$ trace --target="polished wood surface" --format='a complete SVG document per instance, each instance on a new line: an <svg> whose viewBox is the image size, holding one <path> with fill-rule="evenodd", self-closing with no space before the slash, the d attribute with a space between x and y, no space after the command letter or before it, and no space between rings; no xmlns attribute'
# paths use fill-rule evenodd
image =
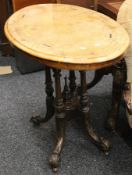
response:
<svg viewBox="0 0 132 175"><path fill-rule="evenodd" d="M93 10L93 0L61 0L62 5L63 4L67 4L76 5L87 8L92 8Z"/></svg>
<svg viewBox="0 0 132 175"><path fill-rule="evenodd" d="M5 27L5 31L6 35L11 42L17 47L27 53L39 58L41 58L40 61L44 61L45 64L56 67L60 64L62 68L69 69L77 69L81 70L92 69L98 68L109 65L113 64L117 60L122 58L128 46L129 42L128 34L126 32L118 23L108 17L101 14L97 12L83 8L78 6L74 6L61 4L48 4L42 5L34 5L23 9L19 11L12 15L6 23Z"/></svg>
<svg viewBox="0 0 132 175"><path fill-rule="evenodd" d="M121 5L124 1L125 0L98 0L98 4L99 6L103 6L104 8L108 9L114 13L117 14Z"/></svg>
<svg viewBox="0 0 132 175"><path fill-rule="evenodd" d="M116 19L118 12L121 6L124 1L125 0L98 0L98 11L104 14L109 16L114 19Z"/></svg>
<svg viewBox="0 0 132 175"><path fill-rule="evenodd" d="M0 37L0 49L2 53L2 55L7 56L5 55L10 55L12 53L12 49L9 44L6 37L5 38L4 31L4 26L5 22L10 15L16 11L24 7L35 4L46 3L61 3L61 0L1 0L0 3L0 32L1 30Z"/></svg>
<svg viewBox="0 0 132 175"><path fill-rule="evenodd" d="M13 12L14 12L24 7L35 4L52 3L56 3L58 1L59 4L61 0L12 0Z"/></svg>

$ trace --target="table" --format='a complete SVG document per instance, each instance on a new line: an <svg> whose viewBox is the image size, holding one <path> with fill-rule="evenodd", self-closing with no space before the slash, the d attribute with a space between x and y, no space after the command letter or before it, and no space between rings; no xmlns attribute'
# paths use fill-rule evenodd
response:
<svg viewBox="0 0 132 175"><path fill-rule="evenodd" d="M42 122L46 122L53 117L55 111L56 126L57 138L55 146L49 160L49 162L54 171L57 171L59 164L60 154L62 150L64 142L66 115L70 111L76 109L79 105L84 121L87 134L91 139L100 149L107 154L111 146L110 142L108 140L96 133L90 121L89 110L90 109L89 100L87 92L86 70L94 70L112 65L120 61L124 56L129 44L129 37L125 30L118 23L106 16L97 12L77 6L60 4L48 4L40 5L35 5L24 8L15 13L8 19L5 25L5 33L10 42L16 47L28 54L33 55L35 59L47 66L45 71L46 79L46 92L47 96L46 100L47 108L47 113L45 118L37 117L33 117L32 120L34 123L39 124ZM69 85L66 77L65 82L64 90L62 93L61 80L61 69L69 70ZM77 86L75 80L75 70L80 71L80 87ZM53 68L55 84L55 98L54 100L51 72Z"/></svg>

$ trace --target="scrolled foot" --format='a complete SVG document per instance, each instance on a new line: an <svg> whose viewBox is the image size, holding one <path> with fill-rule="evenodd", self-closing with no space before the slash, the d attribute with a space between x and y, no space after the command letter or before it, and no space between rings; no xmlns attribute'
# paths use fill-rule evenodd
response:
<svg viewBox="0 0 132 175"><path fill-rule="evenodd" d="M99 149L105 153L105 155L108 155L110 150L112 146L110 141L107 139L103 137L98 134L97 133L90 124L88 127L89 122L88 124L86 121L85 125L86 123L86 129L87 133L91 140Z"/></svg>
<svg viewBox="0 0 132 175"><path fill-rule="evenodd" d="M94 129L89 119L89 117L85 116L84 115L84 120L86 132L88 136L91 140L99 149L105 153L105 155L108 155L110 150L112 146L110 141L107 139L99 135Z"/></svg>
<svg viewBox="0 0 132 175"><path fill-rule="evenodd" d="M54 115L54 111L55 111L53 106L50 106L50 109L48 106L47 111L47 112L44 118L39 115L35 116L32 116L30 120L34 125L39 126L40 124L48 122L53 116Z"/></svg>
<svg viewBox="0 0 132 175"><path fill-rule="evenodd" d="M106 154L104 155L108 155L110 150L112 146L109 140L106 139L102 137L100 137L100 149Z"/></svg>
<svg viewBox="0 0 132 175"><path fill-rule="evenodd" d="M57 172L58 170L60 158L59 154L55 153L52 153L51 157L49 159L49 163L53 171L53 172Z"/></svg>
<svg viewBox="0 0 132 175"><path fill-rule="evenodd" d="M37 116L32 116L30 120L34 125L38 126L42 123L46 121L39 115Z"/></svg>

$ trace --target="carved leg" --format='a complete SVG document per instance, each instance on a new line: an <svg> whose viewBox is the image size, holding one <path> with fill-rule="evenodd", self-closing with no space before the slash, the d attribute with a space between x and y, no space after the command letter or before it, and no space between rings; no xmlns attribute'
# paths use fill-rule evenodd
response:
<svg viewBox="0 0 132 175"><path fill-rule="evenodd" d="M72 102L71 95L68 85L67 81L67 77L65 77L65 81L64 88L62 95L63 95L63 99L65 107L66 112L67 111L71 111L72 109Z"/></svg>
<svg viewBox="0 0 132 175"><path fill-rule="evenodd" d="M111 145L109 141L102 137L98 135L94 129L93 128L90 120L89 113L89 100L87 92L86 76L86 72L85 71L81 71L80 73L81 77L81 97L80 99L81 109L84 119L86 130L88 135L92 140L95 144L97 146L104 152L107 154L109 151L111 147Z"/></svg>
<svg viewBox="0 0 132 175"><path fill-rule="evenodd" d="M117 122L119 109L122 96L123 89L124 83L125 85L126 75L126 66L124 60L122 61L118 64L114 66L113 67L113 82L112 99L112 105L111 109L108 114L108 117L106 123L106 128L114 132L116 131Z"/></svg>
<svg viewBox="0 0 132 175"><path fill-rule="evenodd" d="M69 82L70 80L69 86L71 94L71 96L74 96L75 94L76 88L76 84L75 79L76 81L75 71L69 71Z"/></svg>
<svg viewBox="0 0 132 175"><path fill-rule="evenodd" d="M54 114L54 107L53 102L54 104L53 90L54 92L52 85L51 74L50 69L51 68L47 67L45 69L45 79L46 83L45 81L46 87L46 95L47 93L46 100L46 107L47 111L44 119L43 117L42 117L38 115L39 116L33 116L31 119L31 120L35 125L39 125L40 123L44 123L50 120Z"/></svg>
<svg viewBox="0 0 132 175"><path fill-rule="evenodd" d="M65 127L65 116L64 105L61 91L60 78L60 71L58 70L54 70L55 82L56 97L55 101L56 121L57 138L56 144L49 160L49 164L50 164L54 172L55 170L55 173L58 169L59 164L60 154L62 150L64 141Z"/></svg>

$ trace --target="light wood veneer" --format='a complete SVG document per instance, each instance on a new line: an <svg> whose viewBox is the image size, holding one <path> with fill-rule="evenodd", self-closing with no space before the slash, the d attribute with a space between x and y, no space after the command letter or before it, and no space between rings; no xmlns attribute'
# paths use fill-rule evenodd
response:
<svg viewBox="0 0 132 175"><path fill-rule="evenodd" d="M15 46L29 54L41 59L39 60L44 63L53 67L58 67L60 66L65 69L77 69L81 70L94 69L104 67L112 64L117 61L123 57L129 44L129 38L127 33L122 26L110 18L100 13L77 6L60 4L43 4L39 5L35 5L27 7L18 11L10 17L6 23L5 28L5 32L7 37Z"/></svg>

